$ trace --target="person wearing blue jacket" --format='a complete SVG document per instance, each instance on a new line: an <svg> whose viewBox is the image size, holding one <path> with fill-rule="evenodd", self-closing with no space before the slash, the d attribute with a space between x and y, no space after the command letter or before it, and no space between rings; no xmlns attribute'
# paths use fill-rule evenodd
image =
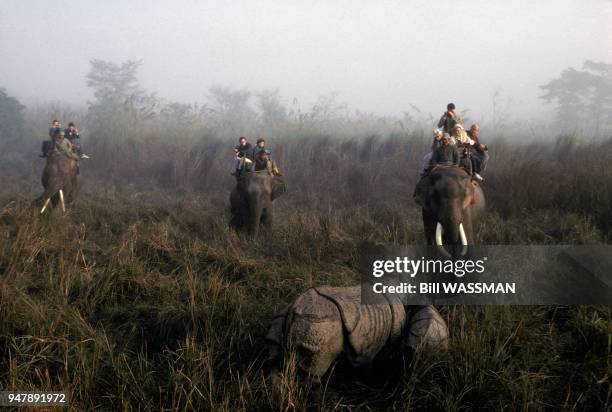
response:
<svg viewBox="0 0 612 412"><path fill-rule="evenodd" d="M62 131L60 121L54 118L51 123L49 130L49 136L50 140L43 140L41 148L42 154L38 156L43 158L48 156L49 151L53 150L53 147L56 140L56 136Z"/></svg>
<svg viewBox="0 0 612 412"><path fill-rule="evenodd" d="M234 165L235 171L232 172L232 175L238 177L240 173L243 170L245 163L248 164L252 163L253 159L253 149L252 145L248 142L246 137L243 136L239 138L239 144L234 147L234 152L235 158Z"/></svg>

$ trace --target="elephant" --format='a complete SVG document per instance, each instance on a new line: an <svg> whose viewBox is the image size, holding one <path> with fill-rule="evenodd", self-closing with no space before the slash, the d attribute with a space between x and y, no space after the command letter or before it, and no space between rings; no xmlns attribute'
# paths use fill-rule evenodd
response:
<svg viewBox="0 0 612 412"><path fill-rule="evenodd" d="M44 202L40 213L42 214L48 207L51 202L55 207L59 203L64 213L66 210L66 205L72 202L76 196L78 169L78 156L70 157L66 154L55 150L48 154L45 168L42 175L42 184L44 188L44 192L40 199Z"/></svg>
<svg viewBox="0 0 612 412"><path fill-rule="evenodd" d="M474 224L484 211L486 203L484 193L479 183L472 179L471 175L461 168L456 166L437 166L419 181L415 190L415 200L422 208L422 216L426 240L428 245L436 245L444 251L443 244L451 247L451 253L455 254L459 249L463 255L468 246L475 244Z"/></svg>
<svg viewBox="0 0 612 412"><path fill-rule="evenodd" d="M285 182L278 177L273 175L269 170L263 170L259 171L244 171L238 179L237 185L232 191L230 195L231 218L230 225L236 229L240 229L246 226L250 235L255 238L258 236L259 228L261 224L268 228L272 228L273 214L273 201L286 191L286 187Z"/></svg>
<svg viewBox="0 0 612 412"><path fill-rule="evenodd" d="M448 330L445 322L433 306L404 306L400 298L394 295L379 295L380 302L365 305L361 301L361 285L349 287L314 287L299 295L296 300L274 318L266 338L268 353L268 361L272 366L272 377L276 378L282 362L288 354L295 353L298 370L316 382L327 373L333 363L342 357L353 366L363 366L371 364L374 359L384 348L405 337L409 345L416 348L421 345L446 348L448 343Z"/></svg>

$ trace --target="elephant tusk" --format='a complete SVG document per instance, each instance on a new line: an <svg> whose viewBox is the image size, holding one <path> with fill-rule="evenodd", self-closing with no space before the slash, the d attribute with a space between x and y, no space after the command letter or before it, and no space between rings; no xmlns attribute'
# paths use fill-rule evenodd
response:
<svg viewBox="0 0 612 412"><path fill-rule="evenodd" d="M61 188L59 191L60 198L62 210L65 214L66 210L65 206L63 190Z"/></svg>
<svg viewBox="0 0 612 412"><path fill-rule="evenodd" d="M461 240L462 248L461 254L462 256L466 254L468 249L468 243L464 228L462 223L460 223L459 227L459 231Z"/></svg>
<svg viewBox="0 0 612 412"><path fill-rule="evenodd" d="M442 234L443 230L442 226L440 222L438 222L436 228L435 237L435 241L437 246L441 246L443 245L442 238Z"/></svg>
<svg viewBox="0 0 612 412"><path fill-rule="evenodd" d="M40 213L43 214L47 207L51 199L49 196L45 202L42 208Z"/></svg>
<svg viewBox="0 0 612 412"><path fill-rule="evenodd" d="M461 243L463 246L467 246L468 244L467 238L465 233L464 228L462 223L460 223L459 228Z"/></svg>
<svg viewBox="0 0 612 412"><path fill-rule="evenodd" d="M438 248L446 258L450 258L451 256L448 251L444 248L442 240L442 234L443 230L442 226L440 222L438 222L436 227L435 240L436 244Z"/></svg>

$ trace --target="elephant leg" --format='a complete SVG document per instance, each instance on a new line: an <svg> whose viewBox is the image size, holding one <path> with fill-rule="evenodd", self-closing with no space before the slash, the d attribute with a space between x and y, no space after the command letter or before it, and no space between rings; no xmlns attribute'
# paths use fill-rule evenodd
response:
<svg viewBox="0 0 612 412"><path fill-rule="evenodd" d="M264 211L262 215L262 223L267 230L271 230L272 227L273 215L271 207L267 207Z"/></svg>
<svg viewBox="0 0 612 412"><path fill-rule="evenodd" d="M426 240L427 245L435 245L435 234L437 222L435 216L430 212L424 208L422 210L422 217L424 229L424 233Z"/></svg>
<svg viewBox="0 0 612 412"><path fill-rule="evenodd" d="M241 228L243 226L241 218L238 213L234 210L231 211L230 225L233 229L237 230Z"/></svg>
<svg viewBox="0 0 612 412"><path fill-rule="evenodd" d="M231 217L230 222L230 226L236 230L242 229L248 222L248 209L245 198L235 189L230 196L230 211Z"/></svg>
<svg viewBox="0 0 612 412"><path fill-rule="evenodd" d="M73 179L71 186L65 193L66 197L67 204L71 204L75 201L78 194L79 187L78 186L76 176Z"/></svg>
<svg viewBox="0 0 612 412"><path fill-rule="evenodd" d="M243 227L244 224L243 220L243 216L242 214L239 206L232 204L230 210L231 217L230 220L230 226L233 228L237 230Z"/></svg>
<svg viewBox="0 0 612 412"><path fill-rule="evenodd" d="M72 204L75 200L76 195L75 190L76 189L74 189L67 191L65 194L66 204Z"/></svg>
<svg viewBox="0 0 612 412"><path fill-rule="evenodd" d="M241 229L247 227L249 227L248 226L250 222L250 215L251 217L250 208L245 204L241 204L237 209L236 215L237 229Z"/></svg>

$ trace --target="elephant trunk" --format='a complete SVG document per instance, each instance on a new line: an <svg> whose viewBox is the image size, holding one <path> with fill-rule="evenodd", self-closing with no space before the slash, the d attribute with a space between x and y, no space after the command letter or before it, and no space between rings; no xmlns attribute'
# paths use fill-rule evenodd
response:
<svg viewBox="0 0 612 412"><path fill-rule="evenodd" d="M249 235L255 239L258 235L262 214L262 207L259 203L258 199L252 197L250 201L250 206L249 204L250 209L248 227Z"/></svg>

